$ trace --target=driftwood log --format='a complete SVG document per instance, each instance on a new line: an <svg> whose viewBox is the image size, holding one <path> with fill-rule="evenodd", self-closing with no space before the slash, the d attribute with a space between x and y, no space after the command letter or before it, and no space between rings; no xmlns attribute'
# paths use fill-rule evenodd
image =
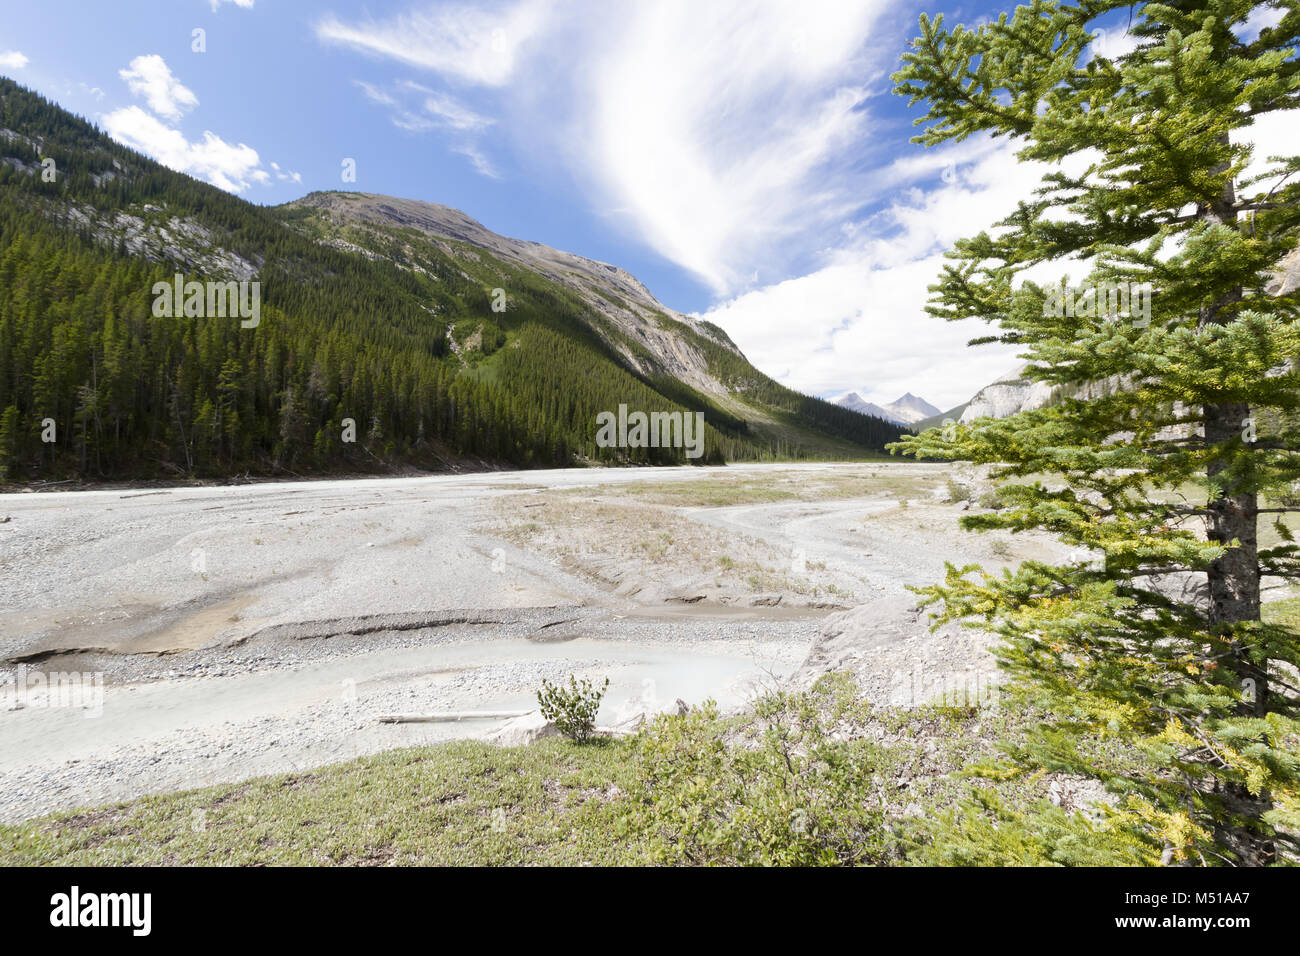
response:
<svg viewBox="0 0 1300 956"><path fill-rule="evenodd" d="M378 718L379 723L414 723L437 722L453 722L465 720L490 719L508 719L524 716L531 711L451 711L422 714L407 714L383 715Z"/></svg>

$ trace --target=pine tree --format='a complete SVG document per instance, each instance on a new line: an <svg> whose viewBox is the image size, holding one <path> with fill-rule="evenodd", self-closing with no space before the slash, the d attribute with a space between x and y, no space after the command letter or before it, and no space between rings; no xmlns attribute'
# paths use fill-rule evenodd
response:
<svg viewBox="0 0 1300 956"><path fill-rule="evenodd" d="M928 311L949 320L980 316L998 328L988 339L1021 345L1032 378L1058 386L1059 401L1046 408L927 431L896 446L908 454L989 464L1009 508L964 519L970 529L1047 529L1078 551L1065 565L1029 561L1000 576L950 565L945 583L921 590L942 619L981 619L1003 639L998 655L1017 694L1052 715L1012 757L1024 765L1100 778L1118 796L1104 826L1137 841L1139 861L1260 865L1294 856L1300 825L1300 740L1297 631L1261 620L1261 579L1300 577L1286 514L1296 510L1288 489L1300 477L1299 294L1268 295L1269 280L1300 235L1300 158L1272 159L1266 177L1242 177L1253 156L1250 128L1259 117L1300 107L1299 12L1293 3L1216 0L1138 4L1129 28L1137 49L1109 60L1091 49L1098 18L1130 7L1115 0L1076 3L1034 2L972 31L925 18L895 80L897 92L929 105L918 142L930 146L982 133L1016 140L1021 158L1055 165L1035 195L990 232L957 243ZM1039 286L1020 274L1071 256L1090 268L1082 283ZM1276 25L1246 41L1243 22L1266 7Z"/></svg>

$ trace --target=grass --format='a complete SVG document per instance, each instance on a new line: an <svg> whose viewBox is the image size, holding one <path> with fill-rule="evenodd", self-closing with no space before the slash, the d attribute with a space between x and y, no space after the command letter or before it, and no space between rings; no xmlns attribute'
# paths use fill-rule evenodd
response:
<svg viewBox="0 0 1300 956"><path fill-rule="evenodd" d="M654 482L635 482L622 485L605 485L592 489L583 489L580 493L635 497L644 502L679 507L720 507L799 500L812 501L865 497L908 495L915 498L927 498L942 476L937 472L920 474L885 468L867 474L839 475L789 473L758 476L714 474L700 479L666 483Z"/></svg>
<svg viewBox="0 0 1300 956"><path fill-rule="evenodd" d="M619 832L619 798L632 784L635 768L629 745L615 740L580 745L548 738L529 747L503 748L472 741L393 751L315 770L160 796L88 811L75 811L0 828L0 865L613 865L640 861L639 843Z"/></svg>
<svg viewBox="0 0 1300 956"><path fill-rule="evenodd" d="M633 865L654 861L653 848L675 840L669 818L656 818L659 790L646 791L647 765L636 738L577 744L549 737L526 747L505 748L471 740L392 751L312 770L139 799L132 802L62 813L0 828L0 866L243 865ZM875 772L851 784L856 799L901 823L907 806L916 801L932 810L953 805L968 788L960 770L992 754L990 739L1017 732L1024 716L939 706L874 712L852 735L874 743ZM1041 796L1044 783L1035 779L1007 785L1019 801ZM748 781L757 796L778 797L764 777ZM686 723L665 726L666 741L676 740ZM724 719L718 727L754 723L750 716ZM750 863L758 860L724 855L714 862ZM734 812L719 805L723 825ZM771 741L756 723L750 730Z"/></svg>
<svg viewBox="0 0 1300 956"><path fill-rule="evenodd" d="M1261 617L1265 622L1284 626L1300 632L1300 595L1275 601L1264 603L1261 609Z"/></svg>

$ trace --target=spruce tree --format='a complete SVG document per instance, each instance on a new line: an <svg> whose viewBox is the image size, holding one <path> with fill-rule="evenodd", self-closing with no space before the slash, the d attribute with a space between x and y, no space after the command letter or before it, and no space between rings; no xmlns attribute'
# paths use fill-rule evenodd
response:
<svg viewBox="0 0 1300 956"><path fill-rule="evenodd" d="M894 446L906 454L988 464L1008 508L963 519L970 529L1046 529L1076 550L1064 565L1031 560L1001 575L950 566L944 583L920 590L942 620L970 619L1003 637L997 653L1017 699L1050 715L1011 756L1022 765L1100 778L1115 795L1102 826L1124 837L1139 862L1258 865L1294 858L1300 826L1300 646L1295 629L1261 620L1261 583L1295 579L1300 566L1287 522L1300 469L1299 294L1270 295L1270 282L1300 233L1300 158L1253 156L1250 129L1261 116L1300 107L1299 12L1293 3L1222 0L1134 4L1098 2L1034 2L973 30L925 17L895 79L896 91L928 106L915 142L930 146L981 134L1014 139L1021 160L1050 164L1038 190L992 230L958 243L933 292L929 312L950 321L978 316L996 327L986 339L1018 344L1030 378L1053 385L1056 399L1045 408L933 429ZM1119 12L1137 46L1109 59L1094 50L1099 18ZM1022 272L1084 268L1081 283L1037 284ZM1242 26L1253 12L1276 24L1253 37ZM1268 159L1269 176L1246 178L1247 164Z"/></svg>

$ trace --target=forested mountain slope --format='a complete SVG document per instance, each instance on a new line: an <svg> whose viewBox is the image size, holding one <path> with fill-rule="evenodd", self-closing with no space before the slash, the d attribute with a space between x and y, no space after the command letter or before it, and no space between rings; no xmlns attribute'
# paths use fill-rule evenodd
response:
<svg viewBox="0 0 1300 956"><path fill-rule="evenodd" d="M701 411L707 423L704 461L866 456L897 436L899 428L788 390L753 368L721 329L669 311L624 271L534 244L499 237L450 207L350 193L318 193L278 209L257 206L178 173L113 142L88 123L0 77L0 467L8 481L86 478L373 472L473 463L521 466L684 461L682 448L597 448L595 415L624 405L645 411ZM156 317L154 288L181 273L186 281L256 280L261 311L255 324L232 317Z"/></svg>

